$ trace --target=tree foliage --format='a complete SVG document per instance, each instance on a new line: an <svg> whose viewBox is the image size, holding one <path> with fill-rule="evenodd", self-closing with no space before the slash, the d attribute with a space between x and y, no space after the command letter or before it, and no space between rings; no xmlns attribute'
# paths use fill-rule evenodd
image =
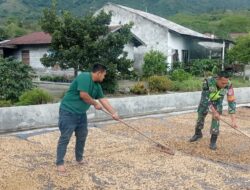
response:
<svg viewBox="0 0 250 190"><path fill-rule="evenodd" d="M26 22L20 20L22 19L18 18L9 18L4 21L1 23L0 21L1 26L0 27L0 41L12 38L21 36L34 31L38 31L41 30L39 25L38 25L37 21L32 21Z"/></svg>
<svg viewBox="0 0 250 190"><path fill-rule="evenodd" d="M25 91L30 89L33 87L32 82L33 71L31 67L30 66L16 60L9 58L8 59L0 58L0 99L6 100L10 100L14 102L18 100L19 96Z"/></svg>
<svg viewBox="0 0 250 190"><path fill-rule="evenodd" d="M236 40L236 44L230 51L229 49L228 56L230 61L237 61L245 64L249 64L250 60L250 32L247 36L241 37Z"/></svg>
<svg viewBox="0 0 250 190"><path fill-rule="evenodd" d="M228 38L230 32L248 32L250 27L249 23L250 11L249 12L250 4L249 0L193 0L159 0L155 1L151 0L136 1L132 0L116 0L115 3L123 5L158 15L162 17L166 17L171 20L179 24L186 26L202 33L207 32L213 33L220 37ZM38 29L36 22L42 14L42 10L50 5L51 0L26 0L12 1L0 0L0 23L4 28L8 25L6 21L10 18L14 18L24 26L20 27L12 27L18 31L14 31L13 35L8 35L11 37L15 37L20 35L20 29L25 32L38 31ZM100 0L96 1L90 0L75 0L71 1L65 0L58 0L57 13L65 9L71 11L76 16L80 16L87 15L91 11L96 11L111 0Z"/></svg>
<svg viewBox="0 0 250 190"><path fill-rule="evenodd" d="M233 10L246 9L250 7L250 0L145 0L141 1L129 0L80 0L58 0L58 10L64 10L66 9L72 11L76 15L81 16L85 14L91 10L96 10L102 7L106 2L111 2L150 12L164 17L178 13L184 12L195 13L199 13L210 12L216 10ZM51 0L12 0L0 0L0 17L11 16L15 15L20 18L30 19L33 18L38 18L41 14L41 10L46 7L50 5Z"/></svg>
<svg viewBox="0 0 250 190"><path fill-rule="evenodd" d="M202 33L210 33L214 34L219 37L226 38L230 39L230 33L245 32L249 32L250 28L250 11L226 11L222 12L216 11L218 12L205 13L201 14L181 13L176 14L176 15L169 18L171 20L177 23Z"/></svg>
<svg viewBox="0 0 250 190"><path fill-rule="evenodd" d="M143 74L145 77L149 77L155 75L162 75L166 74L167 69L166 58L166 57L162 52L158 51L152 50L150 52L146 53L144 57Z"/></svg>
<svg viewBox="0 0 250 190"><path fill-rule="evenodd" d="M0 27L0 41L6 40L8 37L7 31L6 31L4 27Z"/></svg>
<svg viewBox="0 0 250 190"><path fill-rule="evenodd" d="M49 9L45 9L41 21L42 29L52 35L52 40L50 52L49 54L44 56L41 60L44 65L48 67L57 64L63 69L73 68L76 76L78 71L88 70L96 63L100 63L108 67L108 73L106 79L111 87L115 86L116 80L117 64L123 61L126 56L123 52L124 45L132 38L130 31L132 24L122 25L118 32L110 32L108 26L111 20L111 13L108 14L102 11L97 15L89 14L86 16L80 18L73 15L69 12L65 11L60 15L57 14L55 3ZM109 90L107 91L112 91L115 89ZM107 82L104 86L108 85Z"/></svg>

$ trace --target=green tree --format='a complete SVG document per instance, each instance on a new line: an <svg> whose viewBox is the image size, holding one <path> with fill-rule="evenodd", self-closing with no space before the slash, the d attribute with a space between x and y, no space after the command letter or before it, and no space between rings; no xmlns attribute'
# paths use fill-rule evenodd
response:
<svg viewBox="0 0 250 190"><path fill-rule="evenodd" d="M238 61L242 63L247 64L250 62L250 32L247 36L241 37L236 40L236 44L233 48L229 50L228 55L228 57L231 62L234 61Z"/></svg>
<svg viewBox="0 0 250 190"><path fill-rule="evenodd" d="M21 94L25 91L30 89L33 87L32 82L33 71L31 67L30 66L16 60L10 58L4 59L5 58L0 58L0 99L5 100L11 100L12 102L16 102Z"/></svg>
<svg viewBox="0 0 250 190"><path fill-rule="evenodd" d="M150 52L146 53L144 57L143 74L145 77L149 77L155 75L162 75L166 74L167 68L166 61L166 57L162 52L158 51L151 50Z"/></svg>
<svg viewBox="0 0 250 190"><path fill-rule="evenodd" d="M6 40L8 37L8 35L4 27L0 27L0 41Z"/></svg>
<svg viewBox="0 0 250 190"><path fill-rule="evenodd" d="M123 52L124 45L130 40L132 36L130 31L132 24L123 25L118 32L110 32L108 26L111 20L111 13L108 14L102 11L97 15L90 14L84 17L79 18L73 15L69 12L64 11L61 15L58 15L56 11L56 4L54 3L49 9L45 9L41 18L41 26L44 31L50 33L52 37L51 49L49 54L44 56L41 60L44 65L48 67L57 64L63 69L73 68L76 77L78 71L88 70L94 63L100 63L108 67L108 72L107 76L104 82L104 86L110 86L105 89L110 92L114 91L113 87L116 85L117 64L123 61L126 56Z"/></svg>

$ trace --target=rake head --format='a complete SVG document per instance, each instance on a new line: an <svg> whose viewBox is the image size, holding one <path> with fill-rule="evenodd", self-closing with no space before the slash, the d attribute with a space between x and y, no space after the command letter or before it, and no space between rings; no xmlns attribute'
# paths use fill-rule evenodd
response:
<svg viewBox="0 0 250 190"><path fill-rule="evenodd" d="M175 152L169 148L163 145L158 143L156 146L158 147L156 148L159 148L161 152L164 152L171 155L175 155Z"/></svg>

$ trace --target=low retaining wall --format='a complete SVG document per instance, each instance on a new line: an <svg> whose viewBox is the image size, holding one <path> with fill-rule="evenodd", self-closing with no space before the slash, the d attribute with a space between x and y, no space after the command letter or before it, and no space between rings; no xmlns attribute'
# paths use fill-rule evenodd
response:
<svg viewBox="0 0 250 190"><path fill-rule="evenodd" d="M151 95L130 97L116 98L111 98L109 99L111 103L118 111L120 116L125 117L130 117L168 112L180 111L196 109L198 105L200 98L201 92L187 92L185 93L178 93L159 95ZM26 130L51 126L56 126L58 121L58 115L59 103L55 104L50 104L27 106L14 107L4 108L0 108L0 133L22 130ZM250 103L249 93L250 95L250 88L236 88L235 92L237 99L237 103L239 104ZM110 119L110 117L101 111L97 111L92 107L88 112L88 116L89 120L94 121L102 121ZM228 103L225 100L224 104Z"/></svg>

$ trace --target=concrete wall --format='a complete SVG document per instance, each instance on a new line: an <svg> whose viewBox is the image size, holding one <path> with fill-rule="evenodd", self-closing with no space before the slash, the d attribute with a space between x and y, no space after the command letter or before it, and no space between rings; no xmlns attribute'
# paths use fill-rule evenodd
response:
<svg viewBox="0 0 250 190"><path fill-rule="evenodd" d="M111 98L110 101L113 106L118 110L119 114L123 117L133 117L143 115L160 113L177 111L188 110L196 109L198 105L200 98L201 92L189 92L185 93L178 93L159 95L152 95L118 98ZM55 104L38 105L30 106L25 106L5 108L0 108L0 133L21 130L26 130L34 128L41 128L51 126L56 126L58 121L58 115L59 103ZM250 92L250 88L237 88L235 92L237 99L238 104L246 103L250 103L249 96ZM88 112L88 118L92 121L98 121L107 120L111 118L101 111L97 111L92 108Z"/></svg>

